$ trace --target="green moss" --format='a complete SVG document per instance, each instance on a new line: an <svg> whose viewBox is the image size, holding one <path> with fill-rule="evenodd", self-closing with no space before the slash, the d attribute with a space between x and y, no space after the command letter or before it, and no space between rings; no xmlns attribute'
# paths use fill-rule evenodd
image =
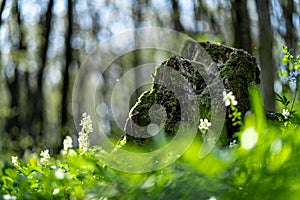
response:
<svg viewBox="0 0 300 200"><path fill-rule="evenodd" d="M212 103L207 85L197 69L205 70L203 66L197 66L189 60L173 56L157 67L153 76L153 82L152 89L142 94L138 101L132 109L130 113L130 117L133 122L141 126L146 126L151 123L151 118L149 115L149 110L154 104L158 104L164 107L166 112L167 118L164 124L164 130L167 135L171 136L176 133L176 124L181 121L181 113L180 102L189 101L184 95L188 93L196 93L199 97L198 101L200 113L199 118L210 118L210 112ZM255 58L245 51L207 42L200 44L206 51L210 55L212 60L216 63L226 89L233 92L239 102L237 106L240 112L244 115L250 109L248 89L250 85L259 83L259 69ZM231 137L234 132L238 130L238 127L232 127L229 117L230 112L229 108L226 112L227 116L227 137ZM182 55L193 55L199 51L195 52L196 43L191 43L184 47L185 53ZM157 116L157 119L152 119L158 121L161 116ZM176 96L174 92L180 91ZM181 76L185 77L185 80L179 77ZM129 128L126 126L125 131Z"/></svg>

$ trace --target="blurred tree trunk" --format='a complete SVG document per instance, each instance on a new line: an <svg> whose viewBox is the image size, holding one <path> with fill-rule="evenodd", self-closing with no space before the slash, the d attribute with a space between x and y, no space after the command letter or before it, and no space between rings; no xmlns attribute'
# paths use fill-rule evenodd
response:
<svg viewBox="0 0 300 200"><path fill-rule="evenodd" d="M140 28L143 20L143 17L142 8L145 7L145 1L143 0L136 0L135 5L133 5L134 23L134 27L136 28ZM139 83L143 80L140 80L142 76L141 75L137 69L135 72L135 84L136 86L135 91L132 96L129 103L131 108L133 106L142 92L141 88L138 87ZM134 35L135 39L135 45L136 43L137 50L134 51L133 57L133 66L136 67L137 67L142 64L140 50L138 50L140 46L140 42L138 39L137 35Z"/></svg>
<svg viewBox="0 0 300 200"><path fill-rule="evenodd" d="M269 0L256 0L256 6L258 14L259 30L259 61L262 71L261 75L263 91L265 105L266 109L274 111L275 109L275 103L274 98L275 100L274 89L274 82L275 70L272 50L273 48L273 32L270 19Z"/></svg>
<svg viewBox="0 0 300 200"><path fill-rule="evenodd" d="M0 27L2 24L2 14L4 10L6 4L6 0L3 0L0 8Z"/></svg>
<svg viewBox="0 0 300 200"><path fill-rule="evenodd" d="M210 24L210 28L215 35L222 33L221 28L217 21L213 12L212 12L204 5L203 0L197 0L194 4L194 10L195 22L195 26L198 29L198 21L199 23L202 19L203 20ZM201 30L197 30L197 34L198 32L199 31L203 31Z"/></svg>
<svg viewBox="0 0 300 200"><path fill-rule="evenodd" d="M61 110L61 118L62 136L68 135L67 134L66 130L68 119L68 97L69 91L70 79L69 70L72 59L72 55L71 40L73 26L73 5L72 0L68 0L68 29L66 33L65 46L66 46L65 59L65 67L63 71L62 93Z"/></svg>
<svg viewBox="0 0 300 200"><path fill-rule="evenodd" d="M29 123L30 127L30 134L34 133L33 138L35 142L36 147L39 143L44 130L44 113L45 103L43 87L44 87L44 73L46 65L47 57L48 46L49 46L51 27L53 5L54 1L50 0L48 6L47 11L42 22L44 25L43 35L44 39L44 43L41 50L41 59L40 66L37 73L37 88L35 92L34 93L34 98L31 98L33 104L32 105L32 109L31 122ZM33 126L34 124L38 125L34 128Z"/></svg>
<svg viewBox="0 0 300 200"><path fill-rule="evenodd" d="M232 16L232 23L234 31L234 43L233 45L234 47L243 49L249 52L250 53L252 53L252 40L250 26L250 20L248 12L247 4L247 0L232 0L232 8L231 12Z"/></svg>
<svg viewBox="0 0 300 200"><path fill-rule="evenodd" d="M184 30L184 29L181 23L180 18L181 14L179 6L178 0L171 0L172 6L172 13L173 13L172 17L173 23L173 27L176 31L181 32L185 31Z"/></svg>
<svg viewBox="0 0 300 200"><path fill-rule="evenodd" d="M295 10L294 1L292 0L281 0L281 4L283 11L283 15L285 20L286 32L283 37L284 37L285 42L288 47L289 48L295 50L291 53L294 55L296 55L297 45L297 38L296 31L295 27L293 23L293 14Z"/></svg>
<svg viewBox="0 0 300 200"><path fill-rule="evenodd" d="M0 28L2 25L2 14L4 10L6 4L6 0L3 0L0 8ZM0 72L2 68L2 64L1 59L2 61L2 54L0 49Z"/></svg>
<svg viewBox="0 0 300 200"><path fill-rule="evenodd" d="M17 28L14 33L14 30L10 30L11 37L18 37L12 40L12 47L11 51L12 59L12 65L14 65L14 71L12 76L5 74L6 84L11 98L9 106L11 111L11 116L7 118L5 126L5 130L10 136L13 141L19 139L21 129L20 118L19 120L21 110L20 105L20 77L18 69L19 63L18 57L22 55L22 52L26 51L26 47L23 43L22 23L19 8L18 1L15 1L11 11L12 15L15 15L16 19L16 24Z"/></svg>

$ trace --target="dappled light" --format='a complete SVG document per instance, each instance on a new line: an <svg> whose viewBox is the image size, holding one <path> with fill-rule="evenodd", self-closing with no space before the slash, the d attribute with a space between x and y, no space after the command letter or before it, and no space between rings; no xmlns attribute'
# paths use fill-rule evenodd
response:
<svg viewBox="0 0 300 200"><path fill-rule="evenodd" d="M42 0L0 0L0 199L173 199L217 200L228 199L278 199L297 200L300 195L300 94L300 0L164 0Z"/></svg>

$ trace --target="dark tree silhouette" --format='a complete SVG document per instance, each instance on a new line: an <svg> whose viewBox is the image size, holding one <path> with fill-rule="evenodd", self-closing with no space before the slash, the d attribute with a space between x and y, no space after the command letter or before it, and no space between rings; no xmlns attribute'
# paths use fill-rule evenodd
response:
<svg viewBox="0 0 300 200"><path fill-rule="evenodd" d="M44 73L46 65L48 48L49 45L51 28L52 14L53 5L54 1L50 0L48 6L46 13L42 22L45 28L43 30L43 35L45 39L44 42L43 46L41 49L41 59L40 66L37 73L37 88L33 95L33 98L31 98L33 105L30 107L34 110L32 110L30 119L31 119L30 124L29 122L30 128L30 132L34 134L33 138L35 141L35 145L37 145L40 141L39 142L39 137L43 135L44 129L44 113L45 103L43 87L44 87ZM37 122L37 127L36 125L33 129L33 125Z"/></svg>
<svg viewBox="0 0 300 200"><path fill-rule="evenodd" d="M69 71L70 65L72 61L72 54L71 41L73 26L73 4L72 0L68 0L68 28L66 34L65 44L66 48L65 57L65 67L63 70L62 92L61 111L61 125L63 129L62 130L62 135L64 136L68 133L64 131L66 126L67 126L68 118L68 99L70 80L70 76Z"/></svg>
<svg viewBox="0 0 300 200"><path fill-rule="evenodd" d="M256 6L258 14L259 36L259 61L262 71L261 76L265 107L270 110L275 110L275 103L274 84L275 68L272 50L273 44L273 32L270 19L269 0L256 0Z"/></svg>
<svg viewBox="0 0 300 200"><path fill-rule="evenodd" d="M246 0L232 0L232 11L231 9L232 15L232 21L234 33L234 47L243 49L251 53L252 51L252 40L250 28L250 20L248 11L247 2Z"/></svg>
<svg viewBox="0 0 300 200"><path fill-rule="evenodd" d="M182 24L180 20L181 12L179 8L179 5L178 0L171 0L172 6L172 11L173 27L175 30L180 32L184 31L183 25Z"/></svg>
<svg viewBox="0 0 300 200"><path fill-rule="evenodd" d="M14 71L12 76L5 74L6 84L11 98L9 107L12 112L13 110L13 115L6 119L5 131L9 133L12 140L16 140L18 139L20 135L20 131L21 127L19 119L20 115L20 76L18 72L19 61L16 56L10 64L14 65ZM14 1L14 3L12 9L12 13L13 13L15 18L14 18L16 25L17 29L15 30L10 29L11 35L11 37L17 37L15 38L11 38L13 48L12 51L15 55L22 56L17 54L26 50L26 48L23 43L23 41L22 22L20 15L19 6L18 1Z"/></svg>
<svg viewBox="0 0 300 200"><path fill-rule="evenodd" d="M293 20L293 15L295 11L294 1L292 0L281 0L282 10L283 10L283 14L285 21L285 25L286 29L285 34L283 34L284 39L287 46L292 49L295 50L291 53L296 56L297 42L297 37L295 28Z"/></svg>

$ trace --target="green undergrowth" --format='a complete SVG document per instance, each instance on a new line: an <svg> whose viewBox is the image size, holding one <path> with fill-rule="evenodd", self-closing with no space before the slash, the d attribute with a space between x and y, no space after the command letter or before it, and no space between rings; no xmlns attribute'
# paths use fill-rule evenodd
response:
<svg viewBox="0 0 300 200"><path fill-rule="evenodd" d="M250 91L251 112L247 113L241 124L241 130L235 134L236 140L231 141L230 146L215 146L210 153L203 158L198 157L202 142L203 135L212 125L207 120L203 120L199 127L201 133L197 133L194 141L183 155L177 160L165 168L147 173L128 173L115 170L102 163L96 153L114 153L105 151L100 147L88 147L89 141L89 134L93 134L93 129L89 115L84 114L80 125L82 129L78 135L79 148L74 148L70 137L65 138L61 154L53 155L46 149L40 153L34 152L29 156L20 159L13 154L10 161L0 160L0 199L129 199L192 199L208 200L225 199L271 199L298 200L300 195L300 146L299 111L299 102L296 97L297 89L291 92L291 101L282 94L276 95L283 112L271 113L274 117L273 122L266 119L260 91L254 86ZM287 81L295 81L298 87L298 75L297 75L299 60L284 56L285 61L289 64L289 70L295 72L287 77ZM225 103L233 109L237 103L231 93L227 93ZM126 145L126 137L117 142L115 152L121 148L129 150L131 148ZM240 120L237 110L235 115L231 116L233 121ZM284 49L284 54L289 55L288 51Z"/></svg>
<svg viewBox="0 0 300 200"><path fill-rule="evenodd" d="M91 148L85 151L84 148L66 148L67 150L59 155L47 156L47 152L40 156L33 154L28 160L12 160L1 172L1 195L3 199L139 199L262 199L297 199L300 195L300 130L297 125L283 123L275 126L268 123L265 119L259 91L255 88L252 92L252 113L247 115L241 131L237 133L238 141L229 147L216 147L205 157L200 159L198 155L202 143L199 135L195 138L194 142L181 158L164 169L152 172L140 174L121 172L110 168L99 161L94 154L95 149Z"/></svg>

